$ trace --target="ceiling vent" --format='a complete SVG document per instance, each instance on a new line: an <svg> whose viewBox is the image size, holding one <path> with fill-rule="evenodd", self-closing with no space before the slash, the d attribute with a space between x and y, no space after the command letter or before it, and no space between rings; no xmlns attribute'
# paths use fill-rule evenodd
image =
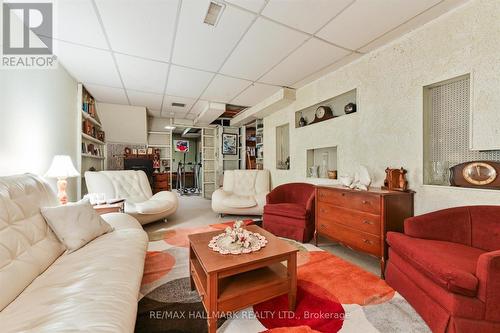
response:
<svg viewBox="0 0 500 333"><path fill-rule="evenodd" d="M215 2L211 1L209 6L204 20L204 23L212 26L216 26L219 20L224 9L225 5L220 3Z"/></svg>
<svg viewBox="0 0 500 333"><path fill-rule="evenodd" d="M175 102L171 104L173 107L181 107L181 108L185 107L185 104L183 103L177 103Z"/></svg>

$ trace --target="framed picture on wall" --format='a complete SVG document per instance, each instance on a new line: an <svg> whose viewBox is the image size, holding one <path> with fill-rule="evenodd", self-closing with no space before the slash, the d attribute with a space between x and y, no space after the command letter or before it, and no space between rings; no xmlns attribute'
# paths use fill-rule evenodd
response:
<svg viewBox="0 0 500 333"><path fill-rule="evenodd" d="M237 155L237 134L233 134L223 133L222 136L222 154L227 155Z"/></svg>
<svg viewBox="0 0 500 333"><path fill-rule="evenodd" d="M174 140L175 151L180 152L186 153L189 152L189 141L187 140Z"/></svg>

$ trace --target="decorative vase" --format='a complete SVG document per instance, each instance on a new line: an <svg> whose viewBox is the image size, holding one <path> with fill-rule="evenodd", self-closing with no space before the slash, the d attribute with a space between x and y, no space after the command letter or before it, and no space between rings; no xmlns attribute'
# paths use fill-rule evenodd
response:
<svg viewBox="0 0 500 333"><path fill-rule="evenodd" d="M315 165L309 168L309 171L310 177L314 178L318 178L318 171L319 167Z"/></svg>
<svg viewBox="0 0 500 333"><path fill-rule="evenodd" d="M319 169L319 177L322 178L328 178L328 156L329 156L328 152L324 152L322 155L322 164L320 168Z"/></svg>

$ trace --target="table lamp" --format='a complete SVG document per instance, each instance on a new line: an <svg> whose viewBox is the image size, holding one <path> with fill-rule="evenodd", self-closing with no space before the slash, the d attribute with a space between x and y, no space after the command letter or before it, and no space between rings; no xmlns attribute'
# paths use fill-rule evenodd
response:
<svg viewBox="0 0 500 333"><path fill-rule="evenodd" d="M49 169L43 177L52 178L57 178L58 197L60 204L65 205L68 201L66 190L67 184L67 178L78 177L80 174L75 168L70 157L66 155L56 155L53 159Z"/></svg>

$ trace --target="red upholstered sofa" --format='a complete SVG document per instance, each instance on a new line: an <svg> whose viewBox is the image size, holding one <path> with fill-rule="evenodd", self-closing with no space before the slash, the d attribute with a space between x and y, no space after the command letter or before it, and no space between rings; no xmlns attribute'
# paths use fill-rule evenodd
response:
<svg viewBox="0 0 500 333"><path fill-rule="evenodd" d="M474 333L500 333L500 206L471 206L448 209L406 219L404 227L404 234L392 232L387 233L387 241L389 245L389 260L386 271L386 281L405 298L425 320L433 332Z"/></svg>
<svg viewBox="0 0 500 333"><path fill-rule="evenodd" d="M305 183L287 183L279 186L272 190L266 197L266 205L264 206L263 223L263 228L278 236L293 239L302 242L306 242L310 241L314 233L314 210L315 188L313 185Z"/></svg>

